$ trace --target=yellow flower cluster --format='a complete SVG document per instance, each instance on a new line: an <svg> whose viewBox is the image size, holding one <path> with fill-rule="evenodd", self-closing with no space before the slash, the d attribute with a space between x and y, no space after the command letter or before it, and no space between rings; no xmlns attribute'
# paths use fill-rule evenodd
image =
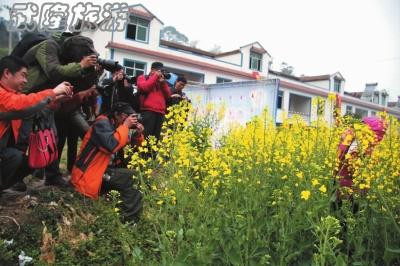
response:
<svg viewBox="0 0 400 266"><path fill-rule="evenodd" d="M131 159L130 167L137 170L142 182L141 187L156 206L177 206L181 204L190 204L194 209L207 204L217 204L218 200L224 199L228 202L242 193L248 193L249 197L262 197L266 205L275 208L289 204L288 199L301 203L310 202L329 201L337 183L334 174L338 169L337 148L343 134L349 126L343 122L340 127L331 127L319 120L309 125L296 116L276 128L267 111L244 125L232 127L227 135L213 138L213 128L223 116L220 110L215 110L211 107L201 114L185 103L170 109L163 127L162 140L157 143L153 138L146 142L135 152L131 149L127 151ZM353 176L355 185L362 190L369 190L367 200L375 200L380 197L386 197L386 208L396 208L400 201L395 196L399 192L400 158L399 123L394 119L385 118L391 121L386 138L370 153L370 146L375 140L374 134L363 124L355 124L353 128L357 141L360 156L347 158L354 172ZM343 140L349 144L353 138L347 137ZM143 157L144 152L153 156Z"/></svg>

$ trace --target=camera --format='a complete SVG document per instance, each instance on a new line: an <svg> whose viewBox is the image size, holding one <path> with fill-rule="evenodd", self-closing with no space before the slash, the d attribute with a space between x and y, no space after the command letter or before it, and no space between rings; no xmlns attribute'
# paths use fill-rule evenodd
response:
<svg viewBox="0 0 400 266"><path fill-rule="evenodd" d="M140 113L136 113L136 115L138 122L142 124L143 122L143 118L141 114Z"/></svg>
<svg viewBox="0 0 400 266"><path fill-rule="evenodd" d="M165 69L161 69L161 73L163 74L165 80L166 79L167 80L171 78L171 76L170 72Z"/></svg>
<svg viewBox="0 0 400 266"><path fill-rule="evenodd" d="M122 67L123 66L119 65L118 61L111 60L99 58L97 58L97 62L106 70L112 72L117 69Z"/></svg>
<svg viewBox="0 0 400 266"><path fill-rule="evenodd" d="M143 118L141 114L139 113L133 112L135 113L130 114L136 116L138 122L142 124L143 120Z"/></svg>
<svg viewBox="0 0 400 266"><path fill-rule="evenodd" d="M129 82L131 84L136 84L137 77L135 76L129 76L124 73L124 77L123 78Z"/></svg>

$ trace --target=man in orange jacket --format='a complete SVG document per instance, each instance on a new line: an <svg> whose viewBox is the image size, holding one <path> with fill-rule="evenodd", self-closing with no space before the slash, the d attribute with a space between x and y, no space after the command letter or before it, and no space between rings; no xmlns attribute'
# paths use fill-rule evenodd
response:
<svg viewBox="0 0 400 266"><path fill-rule="evenodd" d="M20 93L27 81L28 65L21 59L14 56L5 56L0 61L0 192L5 189L20 181L32 171L28 165L27 158L24 151L19 150L16 146L18 139L21 126L21 119L29 117L44 108L58 97L63 96L71 97L72 91L70 84L65 81L53 89L48 89L37 93L33 93L26 95Z"/></svg>
<svg viewBox="0 0 400 266"><path fill-rule="evenodd" d="M114 164L117 154L123 147L129 143L129 135L130 129L134 129L134 133L130 138L139 145L143 139L143 126L138 122L136 114L129 103L117 102L112 107L108 115L100 115L88 131L84 137L78 157L72 171L71 178L71 182L80 193L93 199L97 198L101 190L105 191L112 190L116 190L120 192L122 203L121 209L122 214L126 221L136 221L142 207L142 195L139 190L133 188L133 179L134 171L130 169L122 168Z"/></svg>

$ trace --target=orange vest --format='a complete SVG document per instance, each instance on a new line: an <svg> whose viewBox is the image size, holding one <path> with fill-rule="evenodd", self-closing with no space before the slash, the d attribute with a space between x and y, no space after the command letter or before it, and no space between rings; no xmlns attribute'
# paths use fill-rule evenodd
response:
<svg viewBox="0 0 400 266"><path fill-rule="evenodd" d="M71 182L75 187L78 192L93 199L97 199L102 184L103 176L110 162L112 155L122 148L128 143L128 138L129 128L122 124L116 130L108 117L101 115L96 120L86 134L83 140L78 157L72 171L71 178Z"/></svg>

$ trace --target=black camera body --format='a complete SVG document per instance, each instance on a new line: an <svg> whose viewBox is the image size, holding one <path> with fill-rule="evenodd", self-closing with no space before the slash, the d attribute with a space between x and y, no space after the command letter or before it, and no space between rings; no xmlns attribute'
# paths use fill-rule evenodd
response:
<svg viewBox="0 0 400 266"><path fill-rule="evenodd" d="M137 77L135 76L129 76L124 73L124 79L126 80L131 84L136 84Z"/></svg>
<svg viewBox="0 0 400 266"><path fill-rule="evenodd" d="M122 66L118 64L120 63L117 61L107 59L97 58L97 62L106 70L112 72L113 72L117 69L121 68L122 70Z"/></svg>
<svg viewBox="0 0 400 266"><path fill-rule="evenodd" d="M161 73L163 74L164 78L168 80L169 78L170 80L171 76L170 72L165 69L161 69Z"/></svg>
<svg viewBox="0 0 400 266"><path fill-rule="evenodd" d="M138 122L142 124L143 122L143 118L141 114L140 113L136 113L136 115Z"/></svg>

